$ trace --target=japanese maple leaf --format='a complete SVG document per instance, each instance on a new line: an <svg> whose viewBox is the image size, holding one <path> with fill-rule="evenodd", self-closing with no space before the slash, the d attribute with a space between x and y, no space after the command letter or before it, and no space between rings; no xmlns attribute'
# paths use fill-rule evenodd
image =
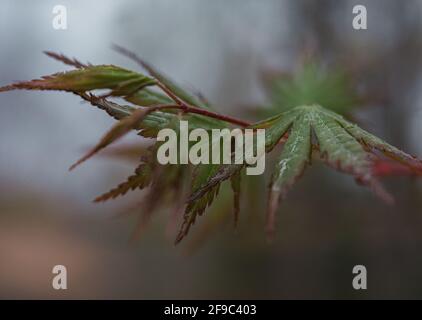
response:
<svg viewBox="0 0 422 320"><path fill-rule="evenodd" d="M59 73L29 81L20 82L0 88L0 92L19 89L36 90L58 90L71 92L103 110L118 121L76 165L102 150L134 129L142 137L155 139L160 129L171 128L177 131L177 124L181 119L189 120L189 129L202 128L208 131L229 127L265 128L265 152L271 152L276 145L284 144L272 175L269 190L267 216L267 229L270 235L274 232L275 215L280 202L309 165L312 158L319 159L334 169L351 175L361 184L368 186L385 201L392 202L393 198L383 188L377 180L379 176L397 174L422 174L422 162L353 124L334 111L344 112L356 101L349 94L342 77L332 76L319 77L315 70L311 68L279 89L279 99L274 102L282 112L270 118L252 125L241 120L214 112L211 105L200 96L187 92L148 64L124 49L118 48L121 52L139 62L150 76L115 66L85 64L58 54L47 52L50 56L76 68L70 71ZM144 152L133 174L115 188L94 200L100 202L115 198L135 189L151 188L144 209L146 214L141 216L140 225L144 225L154 210L167 200L172 203L184 201L184 185L193 172L190 185L191 193L184 210L184 219L176 243L183 239L198 216L204 213L218 195L221 183L229 178L234 196L235 222L239 212L239 200L241 185L241 171L247 164L216 165L212 164L200 164L190 170L190 166L176 165L160 166L156 160L156 151L160 144L155 140L152 145ZM129 105L113 102L109 97L122 97ZM104 96L94 95L94 90L109 90ZM154 91L151 87L164 91Z"/></svg>
<svg viewBox="0 0 422 320"><path fill-rule="evenodd" d="M385 156L402 169L412 172L422 172L422 161L400 150L345 119L341 115L317 105L305 105L293 108L265 121L255 124L252 128L266 128L266 152L270 152L284 136L288 136L273 172L269 188L267 216L267 230L270 236L274 231L275 214L280 202L311 162L312 155L320 159L329 166L339 171L352 175L358 183L368 186L380 197L388 203L393 203L393 197L381 186L376 177L380 175L380 154ZM203 186L194 191L190 198L189 203L195 204L202 199L207 199L222 181L236 175L246 165L222 165L215 173ZM193 220L192 213L186 217L188 223ZM392 169L390 162L388 168Z"/></svg>

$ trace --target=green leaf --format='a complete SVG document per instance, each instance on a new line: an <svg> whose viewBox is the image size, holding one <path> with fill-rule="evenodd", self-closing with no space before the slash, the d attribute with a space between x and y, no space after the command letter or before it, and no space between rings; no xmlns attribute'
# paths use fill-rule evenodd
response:
<svg viewBox="0 0 422 320"><path fill-rule="evenodd" d="M110 95L117 96L122 96L129 95L146 86L154 85L157 81L141 74L111 65L98 65L96 66L89 66L75 70L64 72L42 77L43 78L24 82L20 82L0 88L0 91L6 91L18 89L37 90L60 90L72 92L82 92L100 89L111 89Z"/></svg>
<svg viewBox="0 0 422 320"><path fill-rule="evenodd" d="M299 106L251 126L251 128L266 128L266 153L270 152L280 141L282 137L288 136L282 151L270 184L270 190L267 217L267 228L270 234L274 231L275 213L281 198L285 197L287 192L302 174L305 168L310 161L312 152L319 152L319 157L327 164L337 170L353 175L357 181L371 188L375 193L388 203L392 203L392 198L382 187L376 179L373 170L377 154L373 154L372 149L376 149L414 169L421 170L422 166L421 160L407 154L346 120L341 116L318 105L309 105L305 106ZM201 187L193 191L189 199L190 203L200 200L207 195L209 191L221 184L224 180L235 177L244 166L244 164L220 165ZM312 141L312 132L315 132L315 141Z"/></svg>
<svg viewBox="0 0 422 320"><path fill-rule="evenodd" d="M331 116L337 120L346 131L356 139L360 141L364 146L368 146L381 152L387 156L409 167L412 167L417 170L422 170L422 161L414 156L410 155L395 147L389 144L383 140L368 132L364 130L355 124L353 124L345 119L341 116L332 112L327 111Z"/></svg>
<svg viewBox="0 0 422 320"><path fill-rule="evenodd" d="M303 114L295 121L290 133L287 141L284 146L271 179L269 195L267 217L267 231L270 237L273 233L275 224L275 213L281 199L285 196L287 192L302 174L306 166L310 162L311 148L311 128L309 115Z"/></svg>
<svg viewBox="0 0 422 320"><path fill-rule="evenodd" d="M74 164L70 168L71 171L77 166L91 157L99 151L119 139L125 135L130 131L139 127L139 126L148 114L155 110L152 108L141 108L136 110L129 116L124 118L114 125L100 140L95 147L94 147L80 159Z"/></svg>
<svg viewBox="0 0 422 320"><path fill-rule="evenodd" d="M148 106L162 104L170 104L175 102L172 100L167 96L161 93L157 92L154 91L147 88L144 88L129 96L125 97L125 100L134 104L141 106Z"/></svg>
<svg viewBox="0 0 422 320"><path fill-rule="evenodd" d="M276 146L292 124L298 114L297 110L292 110L263 121L257 123L250 126L253 129L266 129L265 136L266 152L269 152ZM190 201L196 201L208 193L209 189L216 187L222 182L239 173L241 169L246 165L244 164L227 164L218 166L214 171L214 175L209 178L207 182L202 184L198 189L194 189L190 197ZM256 147L255 145L248 147ZM256 143L255 138L254 141Z"/></svg>
<svg viewBox="0 0 422 320"><path fill-rule="evenodd" d="M104 111L109 115L115 119L120 120L131 115L137 108L132 106L126 105L121 105L103 98L96 96L92 94L84 93L75 93L79 96L86 101Z"/></svg>
<svg viewBox="0 0 422 320"><path fill-rule="evenodd" d="M142 163L135 169L135 174L128 177L126 181L120 184L115 188L109 191L94 199L94 202L103 202L126 194L129 190L142 189L146 187L151 183L152 177L152 168L150 164L146 163Z"/></svg>
<svg viewBox="0 0 422 320"><path fill-rule="evenodd" d="M155 111L147 115L137 128L140 130L139 134L144 137L149 138L155 138L161 129L168 128L172 127L176 117L172 114L159 111Z"/></svg>
<svg viewBox="0 0 422 320"><path fill-rule="evenodd" d="M370 177L371 173L370 174L371 165L370 154L367 153L359 142L352 136L334 119L319 109L314 109L308 113L312 120L312 127L314 128L320 149L320 153L325 162L336 169L352 174L365 179Z"/></svg>
<svg viewBox="0 0 422 320"><path fill-rule="evenodd" d="M136 62L142 66L149 74L160 82L169 89L179 98L191 105L203 108L209 108L209 104L203 100L205 99L195 97L195 96L189 93L160 71L156 68L139 57L133 52L132 52L127 49L117 45L113 45L113 48L118 52L128 57Z"/></svg>
<svg viewBox="0 0 422 320"><path fill-rule="evenodd" d="M186 207L184 216L184 220L181 227L175 242L178 243L187 235L192 225L195 221L198 215L202 215L207 207L212 203L214 199L217 195L219 190L219 184L208 189L200 198L196 199L189 199ZM202 188L205 183L215 174L219 167L218 165L208 164L197 165L194 169L192 183L192 193L194 193Z"/></svg>
<svg viewBox="0 0 422 320"><path fill-rule="evenodd" d="M282 114L275 118L267 122L262 122L252 126L252 127L257 129L262 128L266 129L265 135L265 139L266 143L265 142L266 151L269 152L277 145L282 137L283 137L299 114L296 109Z"/></svg>
<svg viewBox="0 0 422 320"><path fill-rule="evenodd" d="M270 185L267 228L271 233L274 229L275 212L280 201L303 173L313 153L334 169L350 174L358 181L370 187L378 195L388 200L389 196L377 182L374 167L384 155L398 162L410 172L422 172L422 162L355 125L329 109L344 113L356 102L355 96L350 93L347 78L339 73L326 73L310 63L295 77L282 81L273 99L273 109L284 112L248 127L255 129L265 128L265 152L270 152L278 145L284 143ZM103 110L119 121L78 164L123 136L131 130L137 130L141 136L154 138L161 129L167 128L178 129L179 120L189 120L189 130L200 128L207 130L227 128L227 124L223 121L197 114L189 114L173 109L163 109L163 104L185 103L196 107L210 108L206 100L199 96L188 92L151 66L130 53L124 53L140 62L155 79L112 65L93 66L55 53L46 54L78 69L57 74L30 81L17 83L0 88L0 92L17 89L70 91ZM146 222L154 209L169 199L174 202L182 197L185 178L190 171L188 166L175 165L157 166L154 156L159 143L152 145L152 156L140 164L134 174L116 188L97 198L96 201L104 201L122 195L131 190L151 185L147 199L144 203L146 209L140 220L140 226ZM247 163L222 165L199 165L194 168L190 196L185 209L184 220L176 241L177 243L186 235L198 216L203 214L217 196L223 181L230 179L234 197L235 224L238 218L240 203L241 171ZM97 89L109 89L112 96L121 96L129 102L140 106L121 105L88 92ZM169 97L146 87L158 85ZM390 161L390 172L394 162Z"/></svg>

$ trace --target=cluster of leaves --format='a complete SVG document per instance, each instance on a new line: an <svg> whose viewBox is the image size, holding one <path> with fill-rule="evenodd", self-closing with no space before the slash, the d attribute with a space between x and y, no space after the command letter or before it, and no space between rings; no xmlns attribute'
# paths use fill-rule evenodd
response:
<svg viewBox="0 0 422 320"><path fill-rule="evenodd" d="M72 169L134 129L141 137L153 139L154 143L144 152L133 175L110 191L96 198L95 202L102 202L125 194L130 190L150 188L138 227L143 227L160 204L170 201L177 204L176 211L184 212L184 218L175 242L183 239L198 216L202 214L218 195L220 187L225 180L229 180L234 196L234 220L238 220L242 170L247 164L216 165L212 164L186 165L161 165L156 162L156 154L159 144L155 139L160 129L169 128L177 131L179 120L189 120L189 129L201 128L208 130L233 127L266 129L265 142L265 152L271 152L278 144L284 144L271 179L268 199L267 228L270 235L274 232L275 214L281 200L310 163L312 158L317 158L336 170L352 175L358 182L369 187L385 201L392 202L392 198L377 181L377 177L390 169L381 166L386 158L406 172L422 174L422 162L416 158L403 152L348 121L333 110L347 108L355 102L353 95L348 94L343 77L337 74L321 77L313 66L308 67L297 77L279 85L278 96L274 98L274 104L280 107L278 114L265 120L252 124L215 112L207 101L200 95L191 94L132 53L117 46L118 51L135 60L148 72L149 76L112 65L90 65L49 51L45 54L75 68L74 70L55 74L34 80L16 83L0 88L0 92L18 89L41 90L58 90L71 92L103 110L118 121L101 139L98 144L73 165ZM124 105L113 101L111 97L119 97L131 104ZM94 94L96 90L109 90L101 95ZM328 91L339 93L331 95L321 94ZM184 189L189 182L189 191Z"/></svg>

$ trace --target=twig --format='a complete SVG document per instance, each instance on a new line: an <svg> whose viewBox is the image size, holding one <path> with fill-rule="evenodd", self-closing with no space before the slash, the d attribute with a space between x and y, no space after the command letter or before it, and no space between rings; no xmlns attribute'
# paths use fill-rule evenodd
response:
<svg viewBox="0 0 422 320"><path fill-rule="evenodd" d="M163 104L149 107L147 108L152 108L156 111L167 109L172 109L181 110L186 113L190 113L197 114L213 118L224 121L230 123L246 127L250 125L250 123L227 116L223 115L207 110L192 106L175 104ZM106 110L115 104L103 98L100 98L94 95L89 95L85 93L76 93L85 100L89 102Z"/></svg>
<svg viewBox="0 0 422 320"><path fill-rule="evenodd" d="M167 86L157 79L154 79L158 82L156 84L159 88L163 90L163 92L167 94L171 99L175 101L178 105L188 107L188 104L187 104L178 97L177 96L177 95L173 93L171 89L167 87Z"/></svg>
<svg viewBox="0 0 422 320"><path fill-rule="evenodd" d="M181 99L167 86L158 79L156 79L158 87L166 93L176 104L158 105L156 106L155 110L168 109L177 109L182 111L185 113L192 113L201 115L244 127L250 126L250 123L236 118L220 114L204 109L203 109L190 105ZM98 96L84 92L73 92L83 99L105 111L110 115L119 120L124 117L130 115L130 111L123 107L106 99L107 95L103 96ZM50 57L69 65L79 68L85 68L90 66L90 64L84 64L77 60L69 58L62 54L47 51L43 52ZM134 60L142 66L155 77L155 70L141 59L135 54L128 50L114 44L114 48L119 52Z"/></svg>
<svg viewBox="0 0 422 320"><path fill-rule="evenodd" d="M127 49L120 46L114 44L113 47L116 51L124 55L133 60L139 64L145 69L154 77L157 82L157 86L161 89L173 100L180 106L180 110L190 113L194 113L217 119L244 127L251 125L250 123L236 118L220 114L190 105L177 96L172 90L158 79L160 77L156 73L154 69L150 65L140 58L133 52Z"/></svg>

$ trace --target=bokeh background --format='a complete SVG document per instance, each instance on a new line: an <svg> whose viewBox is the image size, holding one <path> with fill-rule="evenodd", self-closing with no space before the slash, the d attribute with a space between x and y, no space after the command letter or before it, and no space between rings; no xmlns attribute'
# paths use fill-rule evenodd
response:
<svg viewBox="0 0 422 320"><path fill-rule="evenodd" d="M76 96L64 93L15 91L0 94L0 298L137 298L141 299L238 298L262 299L327 298L422 298L422 184L417 178L399 177L386 179L387 188L397 197L396 205L388 206L380 202L367 190L355 185L353 179L315 164L293 190L279 211L277 238L271 246L266 243L264 229L265 201L265 185L253 186L261 196L254 210L258 213L252 217L241 215L239 228L234 233L231 224L221 224L199 244L185 244L175 247L165 231L165 213L158 215L136 243L127 242L135 220L130 217L115 219L115 213L136 202L137 194L108 204L92 205L92 199L121 181L133 171L133 163L99 155L69 174L68 167L112 125L113 120L101 111L80 102ZM53 50L97 64L110 63L134 69L139 67L110 49L116 43L130 48L188 88L199 89L222 112L248 118L248 106L265 105L268 99L263 83L264 73L293 71L304 51L310 48L325 63L352 67L361 87L380 99L355 113L361 125L409 153L422 156L422 80L421 74L422 40L422 0L323 1L307 0L205 0L45 1L1 0L0 8L0 85L52 73L67 68L41 54L43 50ZM56 291L51 287L52 267L61 263L68 268L68 291ZM368 8L368 31L352 30L352 7L362 3ZM368 291L355 291L352 287L352 267L358 264L366 265L368 272ZM68 30L54 30L52 8L59 4L67 6ZM209 218L206 214L196 222L195 228ZM140 140L132 135L122 144Z"/></svg>

